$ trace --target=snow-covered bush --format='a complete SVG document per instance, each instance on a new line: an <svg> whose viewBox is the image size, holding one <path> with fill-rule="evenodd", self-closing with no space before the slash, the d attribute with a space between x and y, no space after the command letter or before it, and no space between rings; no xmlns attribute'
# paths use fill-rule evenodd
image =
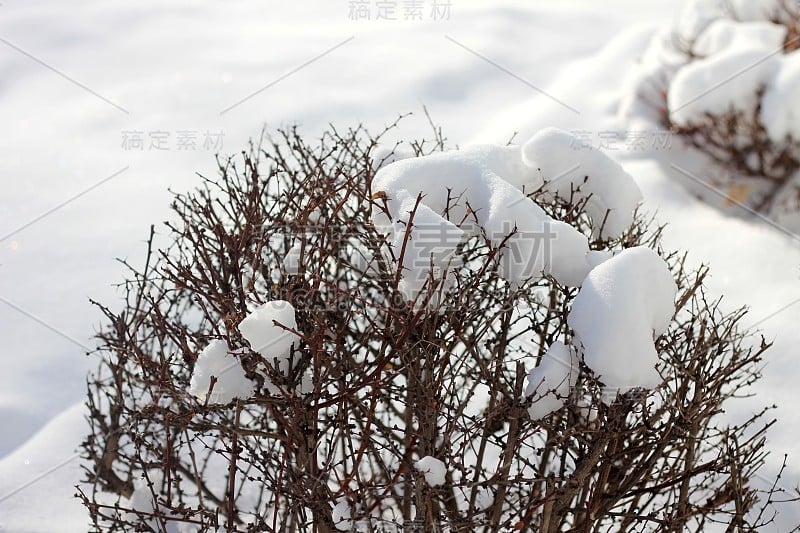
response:
<svg viewBox="0 0 800 533"><path fill-rule="evenodd" d="M120 312L106 307L99 370L88 381L91 432L83 447L87 480L78 490L98 531L423 531L702 530L714 521L748 530L769 524L777 489L759 481L767 423L760 412L737 426L719 419L727 402L756 379L764 349L736 327L744 312L724 315L702 289L706 270L687 272L680 255L659 250L659 233L635 214L641 193L623 168L598 151L575 154L565 133L547 129L522 146L479 147L443 152L444 139L381 152L378 140L359 128L343 134L331 130L313 147L293 130L220 164L219 175L192 193L175 197L177 220L150 241L148 260L123 284L127 297Z"/></svg>
<svg viewBox="0 0 800 533"><path fill-rule="evenodd" d="M702 172L700 177L726 194L722 195L699 191L704 196L724 206L741 204L770 216L792 228L800 228L800 115L797 104L800 99L800 3L794 0L695 0L690 2L673 27L657 36L645 54L633 92L623 106L623 115L648 116L662 127L668 127L687 143L709 157L716 165Z"/></svg>

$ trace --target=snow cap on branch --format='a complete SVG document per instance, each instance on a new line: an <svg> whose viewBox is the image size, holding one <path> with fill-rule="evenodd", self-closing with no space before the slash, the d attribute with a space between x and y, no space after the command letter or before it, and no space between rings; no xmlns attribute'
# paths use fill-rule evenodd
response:
<svg viewBox="0 0 800 533"><path fill-rule="evenodd" d="M246 399L252 396L254 392L254 383L246 377L244 370L238 358L229 352L228 344L223 340L213 340L199 355L195 363L190 382L189 393L204 402L210 390L209 404L227 404L237 398ZM215 380L212 388L211 381L213 376Z"/></svg>
<svg viewBox="0 0 800 533"><path fill-rule="evenodd" d="M656 368L658 358L653 337L665 332L674 313L677 286L667 265L653 250L641 245L625 250L594 268L587 277L573 302L568 322L582 351L584 361L607 387L623 392L633 388L654 388L662 382Z"/></svg>
<svg viewBox="0 0 800 533"><path fill-rule="evenodd" d="M692 47L692 52L699 56L709 56L734 48L762 48L765 53L773 53L781 48L786 37L787 30L785 26L764 21L752 22L740 22L725 18L720 18L711 23L700 35Z"/></svg>
<svg viewBox="0 0 800 533"><path fill-rule="evenodd" d="M797 104L800 100L800 50L782 56L779 60L779 67L775 76L767 86L762 99L760 119L773 143L781 143L785 141L787 136L792 138L795 142L800 141L800 115Z"/></svg>
<svg viewBox="0 0 800 533"><path fill-rule="evenodd" d="M533 403L528 409L531 419L538 420L561 408L569 396L577 381L579 370L578 359L574 349L557 340L548 349L544 354L538 366L532 369L527 376L527 382L524 394L526 398L533 397Z"/></svg>
<svg viewBox="0 0 800 533"><path fill-rule="evenodd" d="M582 146L574 136L557 128L546 128L529 139L522 148L522 157L525 164L538 170L543 178L545 191L564 200L586 201L585 211L591 219L594 237L618 237L631 227L634 216L634 211L644 198L636 183L621 165L602 151L591 146Z"/></svg>
<svg viewBox="0 0 800 533"><path fill-rule="evenodd" d="M405 243L402 267L407 296L412 297L419 293L433 265L435 274L446 269L456 247L464 238L476 232L483 232L494 246L501 246L500 274L512 285L548 274L564 285L579 286L590 269L588 239L572 226L552 218L528 196L547 184L542 179L564 178L548 192L576 189L580 180L580 199L587 199L587 211L595 225L595 235L617 237L631 225L635 208L641 200L641 193L631 177L607 155L597 150L574 150L576 138L567 133L553 129L536 136L523 147L475 146L460 150L395 161L379 170L371 184L376 197L385 202L384 209L376 208L372 217L376 227L388 235L398 260ZM428 239L423 243L423 233L434 236L445 234L447 239ZM580 169L580 174L563 173L574 166Z"/></svg>
<svg viewBox="0 0 800 533"><path fill-rule="evenodd" d="M286 329L296 330L297 327L294 308L289 302L281 300L274 300L261 305L240 322L238 329L249 344L252 350L260 354L270 362L277 359L281 367L288 363L292 347L299 339L295 333Z"/></svg>
<svg viewBox="0 0 800 533"><path fill-rule="evenodd" d="M426 483L430 486L438 486L445 483L446 467L442 461L431 456L425 456L413 464L414 468L424 474Z"/></svg>
<svg viewBox="0 0 800 533"><path fill-rule="evenodd" d="M332 520L337 530L344 531L354 531L354 526L351 516L351 509L349 504L346 499L342 498L335 503L332 510Z"/></svg>

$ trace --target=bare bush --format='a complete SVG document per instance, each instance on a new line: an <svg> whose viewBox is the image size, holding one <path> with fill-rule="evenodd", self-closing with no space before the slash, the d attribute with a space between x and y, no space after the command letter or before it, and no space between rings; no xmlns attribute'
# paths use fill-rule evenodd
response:
<svg viewBox="0 0 800 533"><path fill-rule="evenodd" d="M676 123L671 118L666 103L668 96L667 82L662 93L663 101L656 105L663 113L664 126L680 136L689 144L710 157L718 166L719 172L709 177L712 183L728 194L728 203L743 204L757 211L782 217L786 214L800 213L800 187L795 178L800 168L800 140L790 134L781 139L770 136L763 122L761 113L766 86L762 86L752 94L752 105L745 111L732 107L721 113L705 113L689 122ZM771 12L764 13L765 19L786 29L782 52L787 55L800 49L800 4L790 0L779 0ZM673 37L672 44L675 50L683 54L685 65L705 58L696 50L697 36L688 41L677 33ZM720 85L738 83L735 75L732 79L713 80L717 85L708 89L708 94L698 94L697 98L714 98L713 90ZM735 9L727 3L727 16L734 20L740 19ZM766 59L781 50L765 52ZM794 103L786 101L787 112Z"/></svg>
<svg viewBox="0 0 800 533"><path fill-rule="evenodd" d="M769 212L775 205L775 199L789 186L800 167L800 143L790 137L779 144L770 139L759 117L761 106L757 104L752 114L733 109L721 115L707 113L702 120L684 126L669 125L672 131L680 135L690 144L710 157L727 172L714 177L713 184L728 189L730 199L745 201L758 212ZM732 186L730 175L743 178L740 194ZM760 103L764 90L753 96L755 101Z"/></svg>
<svg viewBox="0 0 800 533"><path fill-rule="evenodd" d="M400 271L385 240L368 221L381 203L381 192L371 190L378 138L359 128L342 133L332 130L311 146L292 128L219 165L219 174L192 193L176 195L173 207L179 222L167 225L166 244L157 251L152 233L145 267L130 270L121 311L100 305L109 322L100 334L99 367L88 381L89 434L82 448L87 479L79 491L97 531L335 531L510 531L702 531L712 523L728 524L730 532L769 528L783 489L759 478L766 454L764 434L772 422L762 412L736 426L722 420L723 407L758 378L760 361L769 344L755 341L738 327L744 311L725 314L702 287L707 270L689 271L678 253L665 256L680 288L674 320L667 333L657 339L663 383L653 391L634 390L612 397L585 366L564 407L539 421L530 420L523 392L525 375L554 341L572 336L565 320L576 292L546 277L512 289L498 276L498 252L480 235L463 244L456 286L447 292L433 275L421 298L443 297L435 308L407 303L398 290ZM186 394L198 352L213 339L223 339L239 353L248 377L258 384L254 397L221 405ZM290 371L284 372L249 348L236 327L254 304L285 299L296 309L300 343L293 349ZM620 240L592 242L593 248L620 249L642 243L657 248L660 230L640 219ZM589 232L581 204L558 198L543 205L551 215ZM413 463L425 455L437 458L447 466L444 483L432 487ZM445 146L442 139L413 144L417 155ZM286 267L287 249L300 242L298 264Z"/></svg>

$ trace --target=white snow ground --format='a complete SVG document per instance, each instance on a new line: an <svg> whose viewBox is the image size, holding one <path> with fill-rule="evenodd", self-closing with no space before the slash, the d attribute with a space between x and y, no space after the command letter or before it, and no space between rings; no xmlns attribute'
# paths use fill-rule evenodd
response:
<svg viewBox="0 0 800 533"><path fill-rule="evenodd" d="M681 2L625 0L499 1L453 0L449 20L431 20L429 0L422 21L349 21L349 1L285 2L144 1L121 4L85 0L73 2L4 0L0 5L0 114L7 130L0 141L0 319L3 345L0 361L0 532L85 531L85 514L72 493L81 473L74 453L85 431L81 405L89 359L83 355L100 316L88 302L88 296L111 305L120 297L114 286L124 273L115 256L141 265L149 225L168 218L169 188L182 192L198 181L195 172L213 173L213 148L204 148L204 131L223 132L222 153L236 152L267 122L272 125L298 122L311 134L331 123L346 127L360 120L375 128L425 104L453 142L487 141L504 142L517 130L519 142L545 126L586 130L595 144L613 124L624 73L641 51L657 25L673 17ZM660 220L670 223L665 245L690 250L693 262L708 261L714 270L711 285L733 307L746 304L754 308L749 319L775 341L755 403L778 403L780 423L770 440L776 454L799 449L794 429L800 423L794 352L800 338L797 322L799 306L783 308L800 299L800 245L767 223L726 216L692 198L670 175L677 172L651 153L619 153L627 170L637 181L650 208L659 210ZM122 140L131 129L143 132L144 151L124 149ZM409 119L400 133L406 138L428 132L424 119ZM168 132L167 151L149 150L150 132ZM180 130L195 130L197 149L178 150ZM221 113L262 88L255 96Z"/></svg>

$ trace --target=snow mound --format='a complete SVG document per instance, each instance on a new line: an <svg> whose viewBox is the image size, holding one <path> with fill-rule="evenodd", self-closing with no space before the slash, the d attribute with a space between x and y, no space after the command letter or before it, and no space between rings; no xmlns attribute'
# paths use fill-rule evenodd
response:
<svg viewBox="0 0 800 533"><path fill-rule="evenodd" d="M434 153L428 156L405 158L393 162L379 169L372 183L373 192L383 191L390 195L389 204L391 208L391 193L400 190L405 190L415 197L420 193L425 193L424 203L437 213L442 214L447 210L450 220L457 223L468 218L471 212L488 211L486 205L494 188L498 186L498 178L520 187L527 183L531 192L541 186L541 180L533 169L526 168L522 163L519 147L502 147L487 145L477 145L458 150ZM490 213L482 213L482 217L488 217Z"/></svg>
<svg viewBox="0 0 800 533"><path fill-rule="evenodd" d="M766 21L748 22L737 22L733 20L722 18L714 21L702 32L692 47L692 53L701 56L708 56L720 53L733 48L762 48L766 54L780 50L786 37L787 30L785 26Z"/></svg>
<svg viewBox="0 0 800 533"><path fill-rule="evenodd" d="M796 231L800 224L796 176L786 176L784 171L791 169L790 160L800 137L800 116L795 108L800 94L800 51L789 51L796 42L793 17L796 10L788 3L781 8L776 2L752 2L745 0L734 5L724 0L699 0L687 2L687 8L675 24L664 28L652 38L630 79L616 114L630 132L671 127L681 149L662 152L652 148L648 154L666 163L675 163L693 173L710 178L716 188L729 194L721 195L692 180L679 178L693 194L727 212L741 214L743 207L762 212L780 225ZM750 143L758 135L750 130L763 126L770 143ZM725 133L726 127L736 127L730 134ZM760 179L770 175L779 179ZM778 183L785 176L785 186Z"/></svg>
<svg viewBox="0 0 800 533"><path fill-rule="evenodd" d="M423 473L427 484L432 487L444 484L445 480L446 469L445 465L442 461L431 456L425 456L413 464L414 468Z"/></svg>
<svg viewBox="0 0 800 533"><path fill-rule="evenodd" d="M694 61L679 69L669 86L667 102L671 120L675 125L684 126L702 121L706 114L720 115L732 110L748 113L753 112L757 102L756 94L771 80L779 60L773 55L766 55L764 49L758 45L751 47L737 47L706 58Z"/></svg>
<svg viewBox="0 0 800 533"><path fill-rule="evenodd" d="M641 200L639 189L621 166L599 150L575 151L576 138L559 130L548 130L522 147L474 146L461 150L399 160L380 168L373 181L372 189L381 207L374 210L373 221L376 227L387 235L397 259L402 261L404 292L411 299L419 294L432 271L438 275L448 270L456 248L466 237L483 232L494 246L501 247L500 272L512 286L543 275L552 275L560 284L578 287L592 266L587 259L588 239L572 226L552 218L526 194L533 193L545 185L543 178L563 178L550 192L568 191L581 184L580 198L588 198L587 212L597 226L594 231L596 235L617 236L629 227L633 219L633 211ZM577 166L583 174L561 176L562 165Z"/></svg>
<svg viewBox="0 0 800 533"><path fill-rule="evenodd" d="M238 326L238 330L249 344L252 350L258 353L271 362L277 360L279 369L285 370L292 348L299 339L295 333L286 329L296 330L297 327L294 308L288 301L276 300L264 303L242 320Z"/></svg>
<svg viewBox="0 0 800 533"><path fill-rule="evenodd" d="M595 237L618 237L632 225L635 209L642 200L642 194L633 179L620 164L600 150L589 146L576 146L574 136L557 128L547 128L534 135L522 148L522 157L526 165L537 169L543 177L545 190L564 199L586 200L586 211L593 223L593 233Z"/></svg>
<svg viewBox="0 0 800 533"><path fill-rule="evenodd" d="M667 99L667 105L672 123L684 126L702 121L706 114L721 115L733 110L748 113L755 110L758 92L768 86L780 65L780 56L787 34L787 26L770 22L771 15L777 17L778 5L776 0L759 1L741 0L724 5L719 2L692 2L674 30L675 35L686 36L686 42L692 43L691 50L694 57L685 54L669 84ZM675 47L674 41L656 46L663 48Z"/></svg>
<svg viewBox="0 0 800 533"><path fill-rule="evenodd" d="M743 21L757 21L770 20L779 12L782 0L727 0L729 6L732 14L735 19Z"/></svg>
<svg viewBox="0 0 800 533"><path fill-rule="evenodd" d="M623 392L633 388L654 388L662 382L656 368L658 358L653 337L665 332L674 313L677 286L665 262L651 249L640 246L624 250L591 271L573 302L568 322L582 351L584 361L607 387Z"/></svg>
<svg viewBox="0 0 800 533"><path fill-rule="evenodd" d="M588 240L574 228L550 217L518 188L505 179L509 177L517 185L532 191L542 184L536 173L523 165L518 147L475 146L460 150L397 161L381 169L373 180L373 190L385 193L388 215L378 212L374 218L375 226L388 231L392 242L402 242L409 218L409 208L421 193L422 214L422 221L411 221L420 233L424 232L429 236L426 240L427 246L440 245L447 251L454 248L454 241L441 239L441 229L453 229L453 223L468 233L483 231L494 246L504 245L501 273L511 284L550 273L562 284L578 286L590 268L584 256L588 250ZM410 275L420 280L428 275L431 260L429 253L419 257L412 270L423 270Z"/></svg>
<svg viewBox="0 0 800 533"><path fill-rule="evenodd" d="M252 381L247 378L239 359L230 353L228 345L224 340L213 340L199 355L195 363L190 382L189 393L204 402L211 388L209 404L227 404L237 398L246 399L252 396L255 387ZM211 383L212 375L216 379L212 390Z"/></svg>
<svg viewBox="0 0 800 533"><path fill-rule="evenodd" d="M698 37L711 23L720 18L726 17L728 14L724 2L727 0L690 0L680 12L675 25L678 38L684 42L694 42Z"/></svg>
<svg viewBox="0 0 800 533"><path fill-rule="evenodd" d="M533 402L527 411L533 420L538 420L563 407L577 381L579 369L577 356L574 350L561 342L557 341L552 344L542 357L538 366L531 370L527 377L527 382L524 394L526 398L533 397Z"/></svg>
<svg viewBox="0 0 800 533"><path fill-rule="evenodd" d="M780 66L774 78L767 88L762 99L761 120L771 140L777 143L783 142L789 135L795 140L800 140L800 114L797 109L796 103L800 100L800 50L784 55L780 60Z"/></svg>

